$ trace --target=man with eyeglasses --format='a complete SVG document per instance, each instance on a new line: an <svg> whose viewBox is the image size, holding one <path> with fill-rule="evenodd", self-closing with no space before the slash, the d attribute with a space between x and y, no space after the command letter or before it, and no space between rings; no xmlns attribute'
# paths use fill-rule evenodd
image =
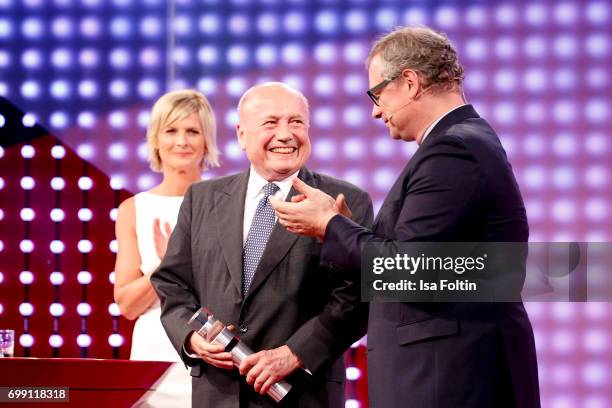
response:
<svg viewBox="0 0 612 408"><path fill-rule="evenodd" d="M445 36L425 27L401 27L383 37L375 43L366 61L371 89L367 93L374 104L371 116L384 121L393 139L417 143L419 147L394 184L380 210L372 230L359 225L344 215L333 198L296 180L293 186L304 195L292 203L272 202L281 223L291 232L318 237L323 241L322 260L342 266L359 267L364 244L372 243L429 242L527 242L528 226L522 197L503 148L495 132L464 99L462 87L463 71L453 47ZM512 303L371 303L368 330L368 372L370 407L540 407L537 365L532 328L522 302Z"/></svg>

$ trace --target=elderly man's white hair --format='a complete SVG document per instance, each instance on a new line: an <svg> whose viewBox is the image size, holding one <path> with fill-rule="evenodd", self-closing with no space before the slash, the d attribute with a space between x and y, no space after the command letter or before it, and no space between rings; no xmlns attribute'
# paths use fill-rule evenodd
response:
<svg viewBox="0 0 612 408"><path fill-rule="evenodd" d="M241 97L238 103L238 113L242 112L242 111L249 103L256 92L263 89L272 88L281 88L286 91L294 94L303 100L303 101L308 111L309 109L309 104L307 99L302 92L282 82L265 82L267 83L258 84L253 86L246 91Z"/></svg>

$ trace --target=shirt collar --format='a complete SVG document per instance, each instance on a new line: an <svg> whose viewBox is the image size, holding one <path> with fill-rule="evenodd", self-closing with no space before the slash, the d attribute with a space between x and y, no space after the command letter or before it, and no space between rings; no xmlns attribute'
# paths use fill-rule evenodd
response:
<svg viewBox="0 0 612 408"><path fill-rule="evenodd" d="M246 199L251 200L255 199L261 193L264 186L270 182L265 179L258 173L251 164L250 171L250 175L247 188L247 194ZM280 189L279 191L282 193L282 197L286 198L291 190L292 184L293 179L297 177L299 170L298 170L286 178L278 181L273 181Z"/></svg>
<svg viewBox="0 0 612 408"><path fill-rule="evenodd" d="M457 106L448 111L436 119L426 130L422 138L421 139L420 144L422 144L427 136L428 136L437 124L446 116L455 110L461 107L466 105L467 104L463 104L458 106Z"/></svg>

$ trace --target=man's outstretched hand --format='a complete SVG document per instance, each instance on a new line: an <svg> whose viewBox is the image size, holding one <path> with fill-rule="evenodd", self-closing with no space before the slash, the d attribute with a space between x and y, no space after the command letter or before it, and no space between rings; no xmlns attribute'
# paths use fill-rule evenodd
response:
<svg viewBox="0 0 612 408"><path fill-rule="evenodd" d="M280 224L284 226L288 231L302 235L317 237L322 240L328 223L336 214L341 214L351 218L352 214L346 203L344 195L340 194L335 199L322 191L308 185L298 178L293 179L293 186L300 194L293 197L291 202L286 202L270 197L270 202L276 212Z"/></svg>

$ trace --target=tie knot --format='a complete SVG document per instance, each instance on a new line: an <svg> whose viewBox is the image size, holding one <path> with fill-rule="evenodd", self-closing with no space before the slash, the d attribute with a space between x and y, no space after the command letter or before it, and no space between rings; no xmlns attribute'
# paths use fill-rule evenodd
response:
<svg viewBox="0 0 612 408"><path fill-rule="evenodd" d="M268 198L271 195L273 195L280 189L279 186L274 183L270 182L263 187L264 194L264 198Z"/></svg>

